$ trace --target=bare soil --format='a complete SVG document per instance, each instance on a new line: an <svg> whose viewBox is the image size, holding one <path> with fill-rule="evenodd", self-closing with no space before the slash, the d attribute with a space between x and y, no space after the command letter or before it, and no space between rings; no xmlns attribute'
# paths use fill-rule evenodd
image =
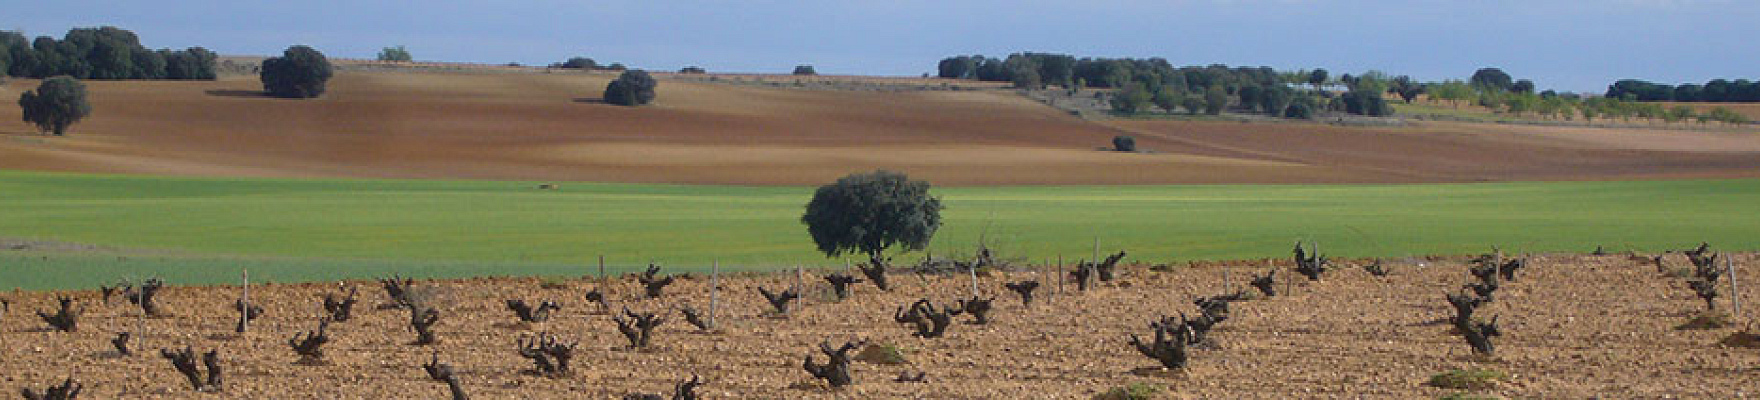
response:
<svg viewBox="0 0 1760 400"><path fill-rule="evenodd" d="M1760 384L1760 349L1719 344L1741 328L1675 330L1704 307L1680 279L1661 274L1644 256L1535 255L1515 282L1507 282L1478 316L1498 319L1502 333L1495 358L1475 358L1444 321L1452 312L1442 296L1471 280L1461 258L1415 259L1396 264L1390 277L1379 278L1345 265L1316 282L1293 282L1285 296L1233 303L1231 317L1210 334L1216 346L1193 351L1188 369L1162 372L1127 344L1128 334L1148 334L1147 322L1163 314L1197 313L1191 299L1240 289L1271 262L1206 263L1159 272L1140 266L1124 267L1121 279L1082 294L1059 286L1041 267L980 276L982 292L998 298L991 325L956 324L943 339L918 339L892 320L894 309L923 296L943 303L970 294L969 277L893 274L894 290L882 293L864 282L841 303L829 296L820 271L806 274L807 294L789 317L773 317L755 287L782 288L794 282L794 273L721 276L719 333L695 333L673 309L687 303L701 310L710 306L709 277L680 278L661 299L641 299L634 279L572 279L546 289L538 279L490 278L418 282L443 313L437 346L411 346L405 311L374 309L388 300L374 282L345 282L362 290L355 320L330 325L333 340L324 348L329 365L298 365L286 339L317 326L321 295L339 290L334 283L254 286L249 295L268 310L247 335L233 335L235 287L169 287L158 301L175 316L143 319L124 300L102 305L96 292L8 292L12 310L0 319L0 391L45 386L76 375L93 398L444 398L445 384L428 380L420 367L434 351L455 368L473 398L613 398L632 392L666 393L676 381L697 373L711 382L699 392L709 398L1087 398L1117 386L1146 382L1173 398L1435 398L1455 391L1424 386L1430 376L1453 369L1488 369L1506 373L1510 379L1480 393L1515 398L1736 398L1753 395ZM811 379L799 364L822 341L861 340L900 347L909 365L854 364L855 385L835 391ZM667 313L650 350L628 350L611 321L581 298L592 287L606 288L614 306ZM195 394L157 353L159 348L220 349L228 376L221 392ZM532 365L515 354L517 339L542 332L579 342L570 376L549 379L522 372ZM30 311L49 308L55 295L71 295L89 309L77 333L50 332ZM563 301L564 307L550 322L518 325L503 299ZM1028 308L1000 285L1007 281L1041 279L1040 302ZM120 358L107 343L118 331L137 331L139 355ZM1760 273L1739 271L1743 299L1760 299ZM927 383L895 383L891 379L904 372L926 372ZM1759 256L1737 255L1737 266L1752 266ZM1296 277L1281 260L1279 279ZM1669 255L1670 268L1685 266L1685 259Z"/></svg>
<svg viewBox="0 0 1760 400"><path fill-rule="evenodd" d="M604 104L597 99L614 72L557 72L507 67L507 71L444 66L431 68L346 69L338 73L321 99L287 100L262 97L255 76L236 75L209 82L86 81L95 113L62 137L43 136L19 120L17 107L0 107L0 143L0 169L213 176L521 179L526 180L797 185L822 183L854 171L882 168L901 170L940 185L1069 184L1456 182L1494 180L1579 180L1672 177L1751 177L1760 175L1760 134L1425 123L1407 127L1344 127L1319 124L1152 121L1087 121L1006 90L939 90L942 80L915 78L799 77L809 87L895 88L925 85L938 90L802 90L792 86L793 77L770 75L662 75L657 104L635 109ZM1145 153L1099 152L1118 134L1134 134ZM4 94L29 90L37 81L19 78L5 83Z"/></svg>

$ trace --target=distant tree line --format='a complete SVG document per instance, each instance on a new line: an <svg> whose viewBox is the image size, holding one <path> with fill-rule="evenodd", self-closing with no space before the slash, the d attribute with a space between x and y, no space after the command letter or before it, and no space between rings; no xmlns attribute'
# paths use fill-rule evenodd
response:
<svg viewBox="0 0 1760 400"><path fill-rule="evenodd" d="M1618 80L1609 87L1604 97L1632 101L1720 102L1760 102L1760 83L1743 79L1734 80L1720 79L1711 80L1703 85L1685 84L1674 86L1633 79Z"/></svg>
<svg viewBox="0 0 1760 400"><path fill-rule="evenodd" d="M566 69L601 70L620 71L627 70L627 67L620 63L615 62L608 65L601 65L591 58L583 57L571 57L563 62L550 64L549 68Z"/></svg>
<svg viewBox="0 0 1760 400"><path fill-rule="evenodd" d="M975 54L944 58L937 64L938 76L944 78L1012 82L1014 87L1025 89L1044 89L1055 85L1072 91L1087 88L1119 88L1109 100L1114 110L1123 113L1138 113L1153 105L1169 113L1180 108L1191 114L1202 113L1216 115L1226 110L1290 118L1313 118L1325 110L1372 116L1391 116L1394 110L1382 97L1383 90L1415 98L1422 88L1404 77L1400 85L1391 85L1382 73L1365 74L1368 78L1343 75L1336 81L1350 90L1341 96L1325 89L1331 82L1329 72L1322 70L1281 73L1269 67L1233 67L1222 65L1176 67L1163 58L1077 58L1071 55L1023 52L998 59Z"/></svg>
<svg viewBox="0 0 1760 400"><path fill-rule="evenodd" d="M217 54L200 47L194 47L183 50L150 50L142 46L137 36L131 31L109 26L94 28L72 28L60 41L48 36L41 36L29 42L21 32L0 32L0 70L11 76L38 78L66 75L79 79L155 79L208 80L215 79Z"/></svg>

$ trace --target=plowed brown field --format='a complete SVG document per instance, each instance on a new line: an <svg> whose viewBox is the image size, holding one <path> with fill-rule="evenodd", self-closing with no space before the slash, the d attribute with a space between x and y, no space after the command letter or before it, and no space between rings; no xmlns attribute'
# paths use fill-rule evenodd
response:
<svg viewBox="0 0 1760 400"><path fill-rule="evenodd" d="M1508 282L1477 315L1498 318L1502 332L1496 358L1475 358L1442 320L1452 312L1442 296L1472 279L1460 259L1428 260L1429 266L1399 265L1387 278L1376 278L1354 267L1337 269L1318 282L1296 282L1284 296L1234 303L1231 317L1210 334L1215 347L1195 350L1184 372L1137 372L1156 364L1128 347L1126 335L1146 333L1148 319L1163 314L1196 313L1192 298L1238 288L1263 267L1181 267L1167 273L1129 266L1118 280L1089 291L1056 293L1055 280L1032 271L999 272L982 278L982 291L999 297L992 325L955 324L944 339L917 339L891 320L894 308L922 296L947 302L970 291L968 277L893 274L894 291L882 293L864 282L842 303L826 295L819 273L808 273L809 294L790 317L770 317L755 287L787 287L795 274L722 276L721 333L695 333L671 309L687 303L705 309L710 301L707 276L680 280L660 299L638 299L639 286L628 278L604 283L615 306L668 313L650 351L626 351L610 320L581 299L593 281L569 280L567 289L542 289L535 278L419 282L443 311L437 347L411 346L405 311L373 309L386 298L373 282L363 282L355 319L330 326L329 366L297 366L286 339L317 324L321 294L337 290L330 284L253 286L251 294L268 313L243 337L231 337L237 288L171 287L158 300L174 317L144 319L148 334L134 346L148 354L167 347L221 350L228 376L223 392L194 394L158 354L118 357L107 344L116 331L138 331L138 313L124 302L103 306L92 291L69 293L90 309L77 333L48 332L29 310L49 308L52 293L8 293L13 309L0 323L0 371L6 391L45 386L73 374L94 398L444 398L445 385L427 380L419 366L434 352L455 367L473 398L614 398L633 391L664 393L677 380L697 373L711 381L699 392L710 398L1086 398L1115 386L1142 382L1181 398L1434 398L1454 391L1424 386L1429 376L1459 367L1505 371L1510 379L1485 393L1518 398L1736 398L1753 395L1760 386L1760 349L1719 345L1735 328L1687 331L1673 329L1703 307L1680 278L1666 277L1642 256L1534 256L1516 281ZM800 370L801 360L820 340L862 339L904 348L909 365L854 364L855 386L829 390ZM572 376L554 379L520 373L531 365L515 354L516 340L543 331L579 342ZM521 327L500 303L511 298L560 300L566 305L552 321ZM1046 281L1038 303L1026 308L1000 284L1025 278ZM1742 300L1760 298L1760 274L1741 271ZM923 371L928 383L894 383L891 379L904 371ZM1760 256L1737 255L1737 265L1752 265ZM1686 261L1668 256L1674 268Z"/></svg>
<svg viewBox="0 0 1760 400"><path fill-rule="evenodd" d="M1338 127L1319 124L1140 121L1088 122L1006 91L857 91L788 89L661 77L658 104L636 109L596 102L611 74L343 71L332 80L324 98L303 101L263 98L255 77L231 77L211 82L86 82L96 112L64 138L42 137L20 120L17 107L0 107L0 140L0 168L64 171L226 176L448 178L747 184L817 184L854 171L881 168L902 170L942 185L1047 184L1440 182L1494 180L1760 176L1760 135L1698 132L1556 128L1431 123L1403 128ZM1153 154L1124 154L1100 151L1114 135L1129 133ZM0 93L13 95L36 85L34 79L9 81Z"/></svg>

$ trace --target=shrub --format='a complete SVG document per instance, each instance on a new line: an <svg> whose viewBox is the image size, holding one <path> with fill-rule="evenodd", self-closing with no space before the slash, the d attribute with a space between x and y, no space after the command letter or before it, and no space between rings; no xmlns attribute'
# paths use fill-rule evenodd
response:
<svg viewBox="0 0 1760 400"><path fill-rule="evenodd" d="M37 126L41 131L62 137L68 127L92 113L92 107L86 99L85 86L76 79L66 76L58 76L43 81L35 91L28 91L22 94L18 102L23 111L23 120Z"/></svg>
<svg viewBox="0 0 1760 400"><path fill-rule="evenodd" d="M901 349L895 346L887 344L869 344L860 351L853 359L873 364L886 365L894 365L909 364Z"/></svg>
<svg viewBox="0 0 1760 400"><path fill-rule="evenodd" d="M1114 150L1121 152L1136 152L1136 147L1134 138L1128 135L1121 135L1113 137L1112 141Z"/></svg>
<svg viewBox="0 0 1760 400"><path fill-rule="evenodd" d="M1292 104L1283 111L1283 117L1295 119L1314 119L1314 110L1309 104Z"/></svg>
<svg viewBox="0 0 1760 400"><path fill-rule="evenodd" d="M891 246L898 245L914 250L924 248L941 224L939 212L943 207L939 199L928 194L930 186L927 182L911 180L902 173L881 170L873 172L852 174L817 189L801 219L819 250L828 256L837 256L846 252L858 252L869 255L871 259L880 259L879 255Z"/></svg>
<svg viewBox="0 0 1760 400"><path fill-rule="evenodd" d="M1150 384L1138 382L1130 384L1125 386L1115 387L1094 397L1095 400L1146 400L1154 398L1156 394L1160 391L1160 388Z"/></svg>
<svg viewBox="0 0 1760 400"><path fill-rule="evenodd" d="M1395 112L1382 96L1380 91L1352 91L1343 96L1345 111L1352 114L1380 117L1391 116Z"/></svg>
<svg viewBox="0 0 1760 400"><path fill-rule="evenodd" d="M694 66L688 66L681 69L678 73L685 74L705 74L706 70L700 67Z"/></svg>
<svg viewBox="0 0 1760 400"><path fill-rule="evenodd" d="M325 84L333 73L331 65L322 53L308 46L296 45L285 50L282 57L269 58L262 63L260 78L266 91L272 96L287 98L312 98L321 95L325 90Z"/></svg>
<svg viewBox="0 0 1760 400"><path fill-rule="evenodd" d="M1480 369L1464 370L1457 369L1432 376L1428 382L1430 386L1447 389L1478 390L1494 388L1498 382L1507 379L1507 375L1497 371Z"/></svg>
<svg viewBox="0 0 1760 400"><path fill-rule="evenodd" d="M412 55L401 45L383 48L377 56L377 61L406 62L412 61Z"/></svg>
<svg viewBox="0 0 1760 400"><path fill-rule="evenodd" d="M792 75L817 75L817 74L813 66L809 65L799 65L794 68Z"/></svg>
<svg viewBox="0 0 1760 400"><path fill-rule="evenodd" d="M653 101L656 96L655 90L657 83L649 74L642 70L631 70L625 72L607 85L604 94L604 99L607 103L628 106L636 106L648 104Z"/></svg>

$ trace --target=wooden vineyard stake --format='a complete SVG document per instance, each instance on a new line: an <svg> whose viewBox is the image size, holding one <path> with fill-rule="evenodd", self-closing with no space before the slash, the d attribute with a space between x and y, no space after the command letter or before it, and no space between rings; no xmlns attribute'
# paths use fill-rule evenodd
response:
<svg viewBox="0 0 1760 400"><path fill-rule="evenodd" d="M249 318L249 307L250 303L249 294L249 288L248 269L241 269L241 275L243 283L242 294L242 302L240 316L239 328L240 333L248 332Z"/></svg>
<svg viewBox="0 0 1760 400"><path fill-rule="evenodd" d="M707 326L712 329L716 326L715 320L718 303L718 292L719 288L718 283L718 260L712 260L711 285L711 303L707 322Z"/></svg>

